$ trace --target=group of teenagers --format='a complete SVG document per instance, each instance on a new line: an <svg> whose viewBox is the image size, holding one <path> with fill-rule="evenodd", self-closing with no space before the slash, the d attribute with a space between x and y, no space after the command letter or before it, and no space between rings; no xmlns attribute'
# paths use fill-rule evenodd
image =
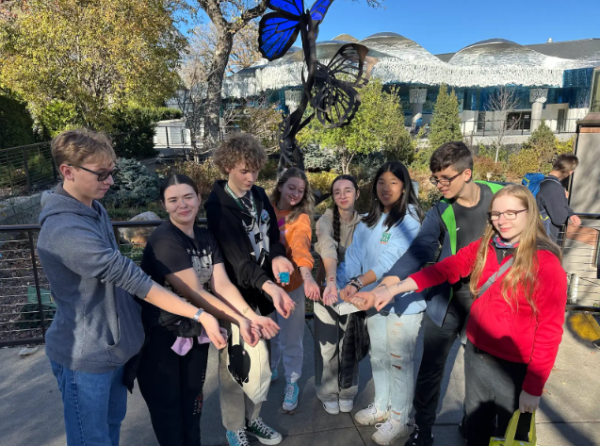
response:
<svg viewBox="0 0 600 446"><path fill-rule="evenodd" d="M248 446L250 437L270 446L282 442L282 435L260 419L261 404L248 397L227 366L232 332L235 327L248 350L266 342L270 353L270 380L277 380L280 361L285 375L283 410L290 411L298 407L304 352L305 298L313 300L317 395L327 415L353 411L358 388L358 362L369 354L375 391L373 403L353 414L358 424L377 426L372 441L385 446L409 434L410 414L414 407L414 426L406 445L431 446L434 442L433 431L447 357L458 336L464 346L465 400L461 432L469 446L488 446L491 436L505 431L514 411L521 409L518 437L527 440L532 412L536 410L560 345L568 285L558 246L546 234L534 196L525 186L473 181L473 156L463 142L444 143L430 157L431 181L444 196L424 215L407 168L397 160L383 164L374 177L368 214L360 215L354 208L360 192L355 177L340 174L331 185L332 206L314 223L315 196L304 172L294 167L285 171L270 194L254 184L268 157L257 139L249 134L234 134L214 151L214 163L228 179L216 181L205 205L208 228L195 224L202 200L196 184L186 175L172 174L164 179L159 198L169 218L154 230L147 241L140 267L120 253L108 214L99 201L114 182L116 156L106 135L82 130L65 131L52 141L52 155L64 181L44 199L37 250L58 309L46 336L46 352L61 392L68 446L117 446L129 391L135 378L149 410L156 438L161 446L199 446L204 383L210 342L219 350L219 394L222 418L229 446ZM422 325L424 347L415 387L414 354ZM562 158L555 163L555 172L566 177L574 170L572 158ZM322 260L313 278L312 227L317 228L314 249ZM351 303L357 311L342 315L338 308Z"/></svg>

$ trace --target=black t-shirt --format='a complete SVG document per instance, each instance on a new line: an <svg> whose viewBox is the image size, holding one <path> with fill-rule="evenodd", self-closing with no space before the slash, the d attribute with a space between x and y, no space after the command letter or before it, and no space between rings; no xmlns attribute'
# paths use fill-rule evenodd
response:
<svg viewBox="0 0 600 446"><path fill-rule="evenodd" d="M213 271L213 265L223 263L224 259L216 240L207 229L194 226L195 238L191 238L169 221L166 221L154 230L148 241L143 253L141 267L155 282L181 296L165 278L166 275L193 268L204 286L209 284ZM163 325L168 322L177 321L178 317L142 301L142 317L145 325L149 327Z"/></svg>
<svg viewBox="0 0 600 446"><path fill-rule="evenodd" d="M488 215L487 215L493 194L491 190L488 186L476 183L480 189L480 198L478 203L472 207L465 207L459 204L455 201L452 205L455 216L457 232L457 251L482 237L488 221ZM464 310L469 311L472 301L472 297L469 288L470 278L463 278L453 286L453 297L452 301L460 306Z"/></svg>

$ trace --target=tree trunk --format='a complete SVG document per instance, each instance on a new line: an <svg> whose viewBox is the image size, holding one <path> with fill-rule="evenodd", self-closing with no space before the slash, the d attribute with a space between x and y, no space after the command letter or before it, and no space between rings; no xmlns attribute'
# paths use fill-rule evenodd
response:
<svg viewBox="0 0 600 446"><path fill-rule="evenodd" d="M204 150L214 149L218 143L220 134L220 120L221 100L222 84L225 72L233 44L233 34L222 27L217 26L218 33L214 56L212 61L210 73L208 77L207 94L205 114Z"/></svg>

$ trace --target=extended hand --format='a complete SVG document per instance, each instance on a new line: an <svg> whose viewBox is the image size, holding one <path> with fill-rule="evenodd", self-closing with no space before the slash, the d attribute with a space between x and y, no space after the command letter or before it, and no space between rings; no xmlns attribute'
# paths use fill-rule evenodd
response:
<svg viewBox="0 0 600 446"><path fill-rule="evenodd" d="M530 394L523 390L522 391L519 398L519 410L523 413L532 413L539 408L540 400L541 396L534 396Z"/></svg>
<svg viewBox="0 0 600 446"><path fill-rule="evenodd" d="M312 277L308 278L304 281L304 288L305 296L311 300L316 301L320 300L320 289L319 287Z"/></svg>
<svg viewBox="0 0 600 446"><path fill-rule="evenodd" d="M358 292L357 288L352 285L346 285L344 289L340 291L340 296L343 300L347 302L351 302L352 297Z"/></svg>
<svg viewBox="0 0 600 446"><path fill-rule="evenodd" d="M350 302L356 306L360 310L365 311L374 306L375 298L375 294L373 290L370 291L361 291L356 293L352 298Z"/></svg>
<svg viewBox="0 0 600 446"><path fill-rule="evenodd" d="M260 339L259 333L252 329L252 323L247 319L244 318L238 321L240 332L245 343L253 347L257 344Z"/></svg>
<svg viewBox="0 0 600 446"><path fill-rule="evenodd" d="M332 305L338 302L338 292L336 283L333 281L328 284L323 293L322 300L324 305Z"/></svg>
<svg viewBox="0 0 600 446"><path fill-rule="evenodd" d="M253 325L260 333L262 338L266 339L270 339L276 336L280 329L276 322L271 319L267 317L262 316L258 316L251 321Z"/></svg>
<svg viewBox="0 0 600 446"><path fill-rule="evenodd" d="M295 303L283 289L271 282L266 282L262 289L272 298L276 311L282 316L287 319L294 310L295 308Z"/></svg>
<svg viewBox="0 0 600 446"><path fill-rule="evenodd" d="M219 350L223 348L227 345L227 341L222 335L219 328L219 324L216 318L208 313L204 311L200 316L199 321L202 325L206 333L211 341L215 346Z"/></svg>
<svg viewBox="0 0 600 446"><path fill-rule="evenodd" d="M279 276L281 272L287 272L291 275L294 271L294 266L286 257L282 256L276 256L272 261L272 268L274 276L278 283L281 283Z"/></svg>

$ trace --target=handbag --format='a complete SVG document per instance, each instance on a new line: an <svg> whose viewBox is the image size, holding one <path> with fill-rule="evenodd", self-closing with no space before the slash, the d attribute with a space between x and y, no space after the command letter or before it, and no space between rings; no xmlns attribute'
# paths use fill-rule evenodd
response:
<svg viewBox="0 0 600 446"><path fill-rule="evenodd" d="M513 415L508 425L504 438L496 437L491 437L489 446L537 446L535 422L535 411L531 418L531 424L529 434L529 441L515 440L516 431L521 413L519 410L516 410Z"/></svg>
<svg viewBox="0 0 600 446"><path fill-rule="evenodd" d="M265 340L261 339L256 346L252 347L244 342L237 325L231 324L230 334L228 338L227 353L227 369L233 379L242 389L248 398L255 404L266 401L270 385L271 374L268 348Z"/></svg>

